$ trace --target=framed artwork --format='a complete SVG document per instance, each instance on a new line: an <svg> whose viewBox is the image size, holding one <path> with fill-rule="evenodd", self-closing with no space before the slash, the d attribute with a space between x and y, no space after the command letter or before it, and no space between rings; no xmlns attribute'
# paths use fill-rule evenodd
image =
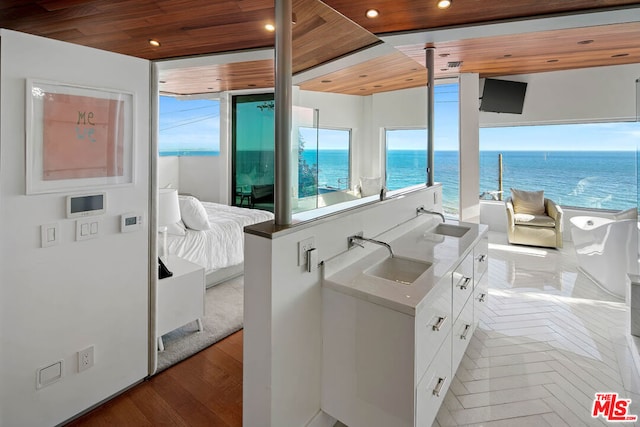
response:
<svg viewBox="0 0 640 427"><path fill-rule="evenodd" d="M69 191L108 186L132 184L134 175L133 112L133 94L119 91L78 86L68 84L27 79L26 90L26 194L33 194Z"/></svg>

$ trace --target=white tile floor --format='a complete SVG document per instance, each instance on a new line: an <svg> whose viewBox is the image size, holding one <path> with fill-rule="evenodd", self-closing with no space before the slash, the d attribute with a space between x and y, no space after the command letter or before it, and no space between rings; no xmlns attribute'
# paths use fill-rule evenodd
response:
<svg viewBox="0 0 640 427"><path fill-rule="evenodd" d="M640 339L631 340L629 333L629 311L626 305L603 291L578 271L571 244L560 250L508 245L504 233L490 233L489 290L488 305L434 423L435 427L468 425L489 426L562 426L607 425L605 419L590 417L595 392L617 392L621 398L632 399L630 414L640 415L640 377L637 367ZM640 422L619 424L640 426Z"/></svg>

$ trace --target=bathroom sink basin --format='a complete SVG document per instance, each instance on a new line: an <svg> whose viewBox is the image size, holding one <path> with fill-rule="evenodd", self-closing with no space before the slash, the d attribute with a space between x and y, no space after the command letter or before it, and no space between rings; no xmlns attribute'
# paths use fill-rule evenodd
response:
<svg viewBox="0 0 640 427"><path fill-rule="evenodd" d="M402 284L409 285L413 283L421 274L431 267L431 263L396 256L392 258L388 258L364 271L365 274L397 282Z"/></svg>
<svg viewBox="0 0 640 427"><path fill-rule="evenodd" d="M442 235L460 238L470 230L470 228L466 227L448 224L444 224L440 223L431 232Z"/></svg>

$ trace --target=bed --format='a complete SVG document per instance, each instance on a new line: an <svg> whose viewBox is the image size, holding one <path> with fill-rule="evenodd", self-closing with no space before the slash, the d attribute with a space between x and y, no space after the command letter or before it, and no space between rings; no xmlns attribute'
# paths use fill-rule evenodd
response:
<svg viewBox="0 0 640 427"><path fill-rule="evenodd" d="M264 210L243 208L208 202L202 202L191 196L180 196L180 208L182 219L175 227L171 227L167 235L167 246L169 254L173 254L204 267L207 278L207 288L235 276L242 274L243 270L244 242L244 227L250 225L274 219L273 213Z"/></svg>

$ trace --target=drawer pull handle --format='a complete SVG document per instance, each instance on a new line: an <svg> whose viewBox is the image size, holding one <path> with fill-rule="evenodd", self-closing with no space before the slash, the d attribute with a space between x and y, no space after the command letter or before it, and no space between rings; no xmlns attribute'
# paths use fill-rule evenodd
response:
<svg viewBox="0 0 640 427"><path fill-rule="evenodd" d="M487 293L483 293L479 295L478 301L482 303L483 302L485 302L486 294Z"/></svg>
<svg viewBox="0 0 640 427"><path fill-rule="evenodd" d="M462 284L459 285L461 290L466 290L471 279L470 277L464 277Z"/></svg>
<svg viewBox="0 0 640 427"><path fill-rule="evenodd" d="M477 259L478 259L479 262L484 262L486 259L486 255L484 254L480 254L482 255L479 255Z"/></svg>
<svg viewBox="0 0 640 427"><path fill-rule="evenodd" d="M441 378L441 376L438 380L438 382L433 390L433 395L437 397L439 397L442 389L443 388L446 381L447 377Z"/></svg>
<svg viewBox="0 0 640 427"><path fill-rule="evenodd" d="M461 340L465 340L467 339L467 335L471 327L471 325L470 324L466 324L463 332L460 337Z"/></svg>
<svg viewBox="0 0 640 427"><path fill-rule="evenodd" d="M445 322L447 318L447 316L441 317L443 316L439 316L436 324L432 326L432 330L435 331L440 331L441 328Z"/></svg>

